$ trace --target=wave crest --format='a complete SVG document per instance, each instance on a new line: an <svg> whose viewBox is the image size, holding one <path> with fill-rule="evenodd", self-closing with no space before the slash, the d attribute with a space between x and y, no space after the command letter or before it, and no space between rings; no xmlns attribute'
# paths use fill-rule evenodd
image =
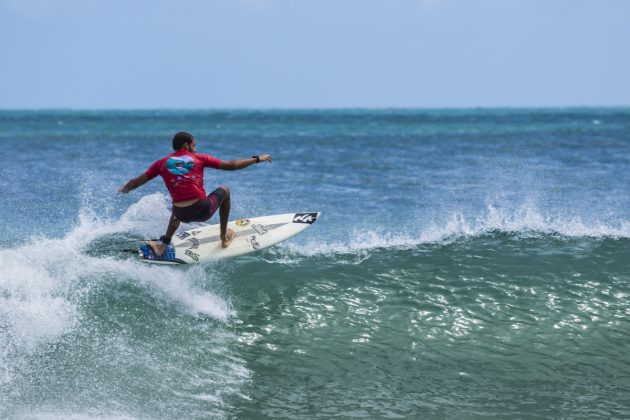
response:
<svg viewBox="0 0 630 420"><path fill-rule="evenodd" d="M616 223L586 222L578 216L545 215L534 206L524 206L513 211L494 205L489 205L481 215L471 217L462 212L453 212L441 222L432 221L425 224L408 222L404 229L399 227L397 231L387 231L382 228L366 229L354 229L346 233L346 238L327 242L321 239L314 240L304 243L291 243L279 246L292 254L306 256L340 254L353 254L381 248L411 248L431 244L445 244L467 238L475 238L494 233L503 233L525 237L540 237L552 235L568 238L630 238L630 221L620 221Z"/></svg>

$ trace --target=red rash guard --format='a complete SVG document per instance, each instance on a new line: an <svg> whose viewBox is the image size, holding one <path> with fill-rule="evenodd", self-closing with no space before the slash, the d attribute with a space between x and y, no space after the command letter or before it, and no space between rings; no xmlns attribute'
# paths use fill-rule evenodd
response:
<svg viewBox="0 0 630 420"><path fill-rule="evenodd" d="M204 199L206 195L203 185L203 171L205 167L220 169L220 160L209 155L192 153L184 150L180 150L153 163L145 173L149 179L153 179L158 175L162 176L165 184L172 198L173 202L178 202L193 199Z"/></svg>

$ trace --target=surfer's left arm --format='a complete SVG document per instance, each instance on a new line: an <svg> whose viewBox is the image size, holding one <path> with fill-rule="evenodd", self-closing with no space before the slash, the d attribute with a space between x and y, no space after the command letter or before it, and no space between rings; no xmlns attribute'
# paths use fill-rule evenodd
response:
<svg viewBox="0 0 630 420"><path fill-rule="evenodd" d="M251 158L247 158L228 161L220 160L220 169L233 171L243 169L254 164L262 162L267 161L271 163L272 159L271 155L265 154L254 156Z"/></svg>
<svg viewBox="0 0 630 420"><path fill-rule="evenodd" d="M120 187L119 193L127 193L143 185L151 179L145 174L143 174L139 176L130 180L121 188Z"/></svg>

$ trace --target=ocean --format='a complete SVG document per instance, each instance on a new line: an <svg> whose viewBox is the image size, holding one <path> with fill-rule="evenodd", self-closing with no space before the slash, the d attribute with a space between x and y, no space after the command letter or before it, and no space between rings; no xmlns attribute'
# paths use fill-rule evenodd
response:
<svg viewBox="0 0 630 420"><path fill-rule="evenodd" d="M630 108L569 108L565 109L342 110L194 110L86 111L76 110L0 111L0 393L0 419L35 419L466 418L630 419ZM232 188L232 219L304 211L321 211L321 217L310 229L279 245L247 256L187 267L148 266L122 250L163 234L169 217L169 197L160 178L126 195L116 194L120 187L171 151L171 138L176 131L188 131L197 138L197 151L228 160L269 152L274 161L234 172L205 170L207 191L222 183Z"/></svg>

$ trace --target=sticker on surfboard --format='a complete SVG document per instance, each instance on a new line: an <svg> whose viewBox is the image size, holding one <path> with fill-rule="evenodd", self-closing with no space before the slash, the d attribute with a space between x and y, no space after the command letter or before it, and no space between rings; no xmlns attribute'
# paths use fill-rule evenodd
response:
<svg viewBox="0 0 630 420"><path fill-rule="evenodd" d="M317 219L319 213L314 212L312 213L296 213L293 219L293 223L303 223L310 224L314 223Z"/></svg>

